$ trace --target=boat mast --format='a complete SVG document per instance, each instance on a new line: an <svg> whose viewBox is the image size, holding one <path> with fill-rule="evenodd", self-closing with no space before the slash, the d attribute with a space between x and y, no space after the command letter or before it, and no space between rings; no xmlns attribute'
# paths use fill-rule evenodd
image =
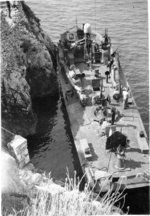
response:
<svg viewBox="0 0 150 216"><path fill-rule="evenodd" d="M77 23L77 15L76 18L76 37L75 35L77 41L78 36L77 38L77 35L78 26Z"/></svg>
<svg viewBox="0 0 150 216"><path fill-rule="evenodd" d="M96 32L96 0L95 1L95 34Z"/></svg>
<svg viewBox="0 0 150 216"><path fill-rule="evenodd" d="M78 29L77 20L77 15L76 18L76 31Z"/></svg>

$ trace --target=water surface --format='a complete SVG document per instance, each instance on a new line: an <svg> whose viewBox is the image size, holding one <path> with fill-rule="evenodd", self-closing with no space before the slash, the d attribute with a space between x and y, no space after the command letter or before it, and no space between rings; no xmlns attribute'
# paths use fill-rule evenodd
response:
<svg viewBox="0 0 150 216"><path fill-rule="evenodd" d="M41 20L41 24L43 28L48 34L54 42L58 42L60 33L76 24L76 19L79 26L87 22L91 24L93 29L101 33L104 33L104 29L108 28L110 36L111 36L114 49L118 48L121 58L121 64L124 71L127 77L132 90L145 127L148 135L149 119L148 113L149 111L149 103L148 90L149 82L148 59L148 2L145 0L116 0L118 1L110 0L105 1L103 0L82 0L84 1L74 0L69 1L63 0L52 0L38 1L32 0L34 1L27 1L28 3L35 13Z"/></svg>

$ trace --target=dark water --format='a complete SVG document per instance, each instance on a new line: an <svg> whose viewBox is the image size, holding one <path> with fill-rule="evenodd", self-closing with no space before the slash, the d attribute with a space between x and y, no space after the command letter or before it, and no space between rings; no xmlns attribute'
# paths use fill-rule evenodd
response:
<svg viewBox="0 0 150 216"><path fill-rule="evenodd" d="M147 134L149 134L149 89L148 52L148 2L145 0L116 0L118 1L110 0L105 1L103 0L85 0L81 1L77 0L68 1L64 0L53 0L37 1L26 1L36 15L41 19L41 23L43 28L55 43L58 42L60 33L72 26L75 25L76 15L78 24L79 25L86 22L91 23L93 29L103 34L105 27L108 28L110 36L111 36L114 49L118 48L120 55L120 59L123 70L127 77L143 121ZM36 135L29 137L29 150L32 161L36 167L46 171L51 172L52 177L59 180L65 178L66 168L67 166L72 177L73 175L73 170L78 170L78 174L81 174L78 158L74 147L64 106L60 98L51 98L47 97L42 101L35 101L34 106L38 116L38 121ZM138 191L135 196L134 192L126 197L126 206L130 204L131 208L130 213L139 214L149 213L148 208L148 195L147 191Z"/></svg>
<svg viewBox="0 0 150 216"><path fill-rule="evenodd" d="M61 98L46 97L43 99L37 99L33 101L33 107L38 117L38 121L36 130L36 134L28 137L28 145L30 157L32 162L38 170L43 170L48 173L50 172L52 177L57 180L65 180L67 169L72 178L74 174L74 170L76 170L78 175L82 175L82 172L80 168L79 163L78 156L74 145L69 123L68 118L65 107Z"/></svg>

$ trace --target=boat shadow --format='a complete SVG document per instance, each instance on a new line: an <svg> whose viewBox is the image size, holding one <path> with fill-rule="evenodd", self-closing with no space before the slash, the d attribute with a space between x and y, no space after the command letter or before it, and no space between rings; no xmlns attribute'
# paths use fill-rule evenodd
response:
<svg viewBox="0 0 150 216"><path fill-rule="evenodd" d="M98 157L94 150L92 143L88 143L89 145L90 151L92 155L92 161L96 161L98 158Z"/></svg>
<svg viewBox="0 0 150 216"><path fill-rule="evenodd" d="M121 124L117 124L114 126L122 128L133 127L134 129L138 128L134 125L132 124L125 124L127 125Z"/></svg>
<svg viewBox="0 0 150 216"><path fill-rule="evenodd" d="M130 149L126 149L126 153L128 153L131 152L129 153L134 152L141 153L141 150L138 148L128 148Z"/></svg>
<svg viewBox="0 0 150 216"><path fill-rule="evenodd" d="M129 159L125 159L125 167L127 168L134 169L141 168L143 163L144 165L145 163L141 161L136 161L132 159L128 160Z"/></svg>

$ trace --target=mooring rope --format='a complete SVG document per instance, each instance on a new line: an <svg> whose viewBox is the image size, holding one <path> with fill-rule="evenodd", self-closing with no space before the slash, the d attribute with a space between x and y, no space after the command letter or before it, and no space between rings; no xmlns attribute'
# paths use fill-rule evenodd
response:
<svg viewBox="0 0 150 216"><path fill-rule="evenodd" d="M3 127L1 127L2 129L3 130L12 135L16 135L14 133L10 131Z"/></svg>

